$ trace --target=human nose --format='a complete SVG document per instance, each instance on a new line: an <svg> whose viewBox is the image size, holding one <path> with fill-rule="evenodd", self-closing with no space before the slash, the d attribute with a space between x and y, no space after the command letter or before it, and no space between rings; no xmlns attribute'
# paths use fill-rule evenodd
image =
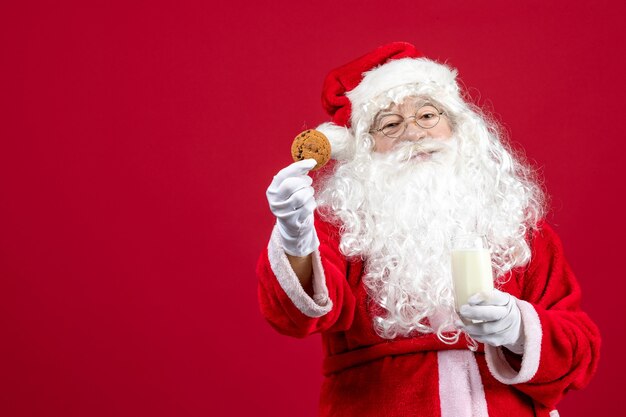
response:
<svg viewBox="0 0 626 417"><path fill-rule="evenodd" d="M405 120L405 129L402 136L403 140L420 140L426 137L427 133L425 129L418 125L417 120L414 116Z"/></svg>

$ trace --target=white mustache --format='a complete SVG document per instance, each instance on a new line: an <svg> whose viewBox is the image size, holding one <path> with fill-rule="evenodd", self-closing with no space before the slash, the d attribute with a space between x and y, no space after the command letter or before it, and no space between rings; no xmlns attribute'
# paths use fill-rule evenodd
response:
<svg viewBox="0 0 626 417"><path fill-rule="evenodd" d="M433 139L424 139L416 142L407 142L402 144L398 144L392 152L394 160L401 161L406 161L417 155L424 154L430 154L444 151L446 152L451 151L451 146L441 140Z"/></svg>

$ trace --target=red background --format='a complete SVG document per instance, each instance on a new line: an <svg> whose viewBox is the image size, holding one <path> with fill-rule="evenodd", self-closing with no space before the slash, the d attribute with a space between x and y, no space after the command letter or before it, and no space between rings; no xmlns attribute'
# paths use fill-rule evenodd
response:
<svg viewBox="0 0 626 417"><path fill-rule="evenodd" d="M328 70L393 39L413 42L430 57L455 65L474 98L497 116L515 142L542 173L552 198L550 220L562 237L569 258L584 291L584 306L603 332L602 358L596 378L586 390L569 394L560 407L563 416L609 415L622 394L626 368L619 355L625 332L623 268L617 268L624 254L623 157L624 38L622 1L530 1L514 6L495 1L449 2L294 2L281 0L272 2L117 2L42 2L0 7L2 51L0 157L0 416L315 416L319 389L321 357L319 336L300 341L278 335L261 319L256 302L255 260L266 244L273 221L263 195L273 174L289 162L290 141L300 130L326 121L319 99L322 80Z"/></svg>

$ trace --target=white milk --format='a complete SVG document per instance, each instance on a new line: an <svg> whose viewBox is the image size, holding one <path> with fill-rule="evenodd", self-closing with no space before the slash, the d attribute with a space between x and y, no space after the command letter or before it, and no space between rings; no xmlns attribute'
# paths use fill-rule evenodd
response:
<svg viewBox="0 0 626 417"><path fill-rule="evenodd" d="M493 290L493 277L491 264L490 253L488 249L456 249L452 251L452 274L457 312L462 304L466 304L469 297L474 294L480 292L488 294Z"/></svg>

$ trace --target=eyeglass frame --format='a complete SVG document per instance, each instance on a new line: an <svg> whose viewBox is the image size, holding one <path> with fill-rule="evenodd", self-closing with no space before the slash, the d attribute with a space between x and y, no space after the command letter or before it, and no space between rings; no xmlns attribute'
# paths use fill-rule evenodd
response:
<svg viewBox="0 0 626 417"><path fill-rule="evenodd" d="M370 133L376 132L380 132L386 137L392 139L396 139L402 136L406 131L408 124L408 119L415 119L415 124L421 128L427 130L431 129L437 126L441 118L445 113L443 110L441 110L431 103L426 103L421 106L415 111L415 115L405 118L401 114L393 113L388 114L402 117L403 121L403 128L401 132L395 137L389 136L383 132L384 126L380 128L370 130ZM422 126L418 121L417 114L422 108L428 106L433 107L437 112L438 120L433 126L427 127Z"/></svg>

